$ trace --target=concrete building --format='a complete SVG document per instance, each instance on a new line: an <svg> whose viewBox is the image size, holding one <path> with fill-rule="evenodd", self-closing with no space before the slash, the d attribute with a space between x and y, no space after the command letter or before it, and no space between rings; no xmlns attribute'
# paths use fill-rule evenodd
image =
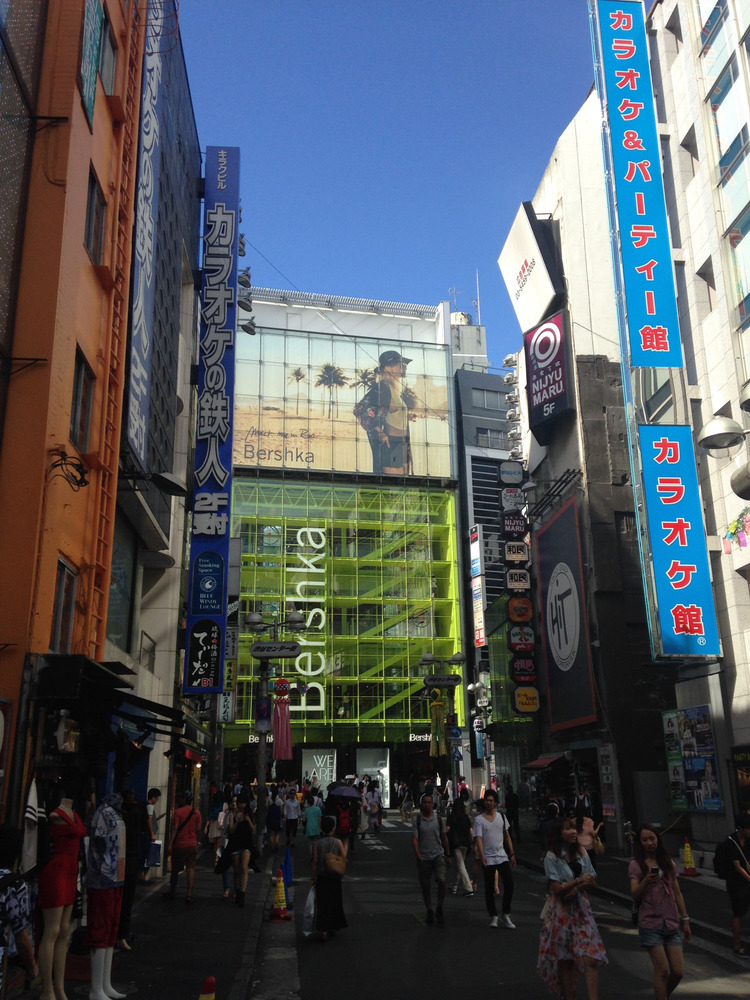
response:
<svg viewBox="0 0 750 1000"><path fill-rule="evenodd" d="M152 471L184 474L188 450L189 370L193 346L192 304L197 266L200 159L174 5L82 1L74 3L5 5L0 15L5 110L16 100L19 112L3 116L1 145L13 182L3 185L0 219L11 226L2 242L2 393L4 420L0 442L0 496L7 519L0 546L5 572L0 589L2 608L0 696L4 717L1 769L7 818L16 820L33 777L43 802L62 780L81 811L87 797L135 781L143 799L149 778L147 756L134 744L154 743L146 721L160 723L168 734L184 717L174 703L180 597L177 577L165 588L165 566L181 563L181 533L172 531L185 511L126 493ZM136 467L128 445L121 451L121 429L132 418L133 341L141 335L130 314L134 238L142 250L147 217L161 242L154 258L152 336L151 448ZM166 157L160 181L145 170L155 134ZM169 92L157 105L142 100L146 56L146 96L160 77ZM160 754L156 783L166 787L166 762ZM177 424L178 396L187 404L182 428ZM150 191L149 212L139 204L139 189Z"/></svg>
<svg viewBox="0 0 750 1000"><path fill-rule="evenodd" d="M559 727L546 722L542 774L558 783L580 783L582 762L602 797L613 835L620 836L624 820L688 821L680 827L701 843L721 840L735 810L747 804L745 768L750 752L748 703L750 656L745 638L748 609L745 482L748 455L742 436L747 365L745 235L750 223L750 189L746 167L748 121L746 38L750 22L748 5L732 0L669 0L652 4L648 14L648 35L684 368L635 368L632 382L622 374L617 302L609 244L611 202L602 167L600 103L594 91L559 141L532 201L532 218L549 238L551 267L564 277L564 295L547 299L539 315L522 327L526 332L561 312L563 337L569 345L572 404L567 415L529 431L533 392L524 394L525 450L530 475L541 485L529 512L538 538L577 486L554 495L565 469L581 470L577 503L587 615L585 645L590 650L593 691L588 721ZM634 425L691 426L704 519L703 545L709 556L721 649L719 656L660 655L652 552L642 522L642 464L630 462ZM730 420L720 427L735 456L709 457L698 447L714 417ZM519 353L519 383L533 389L527 341L526 359ZM634 504L633 468L640 500Z"/></svg>

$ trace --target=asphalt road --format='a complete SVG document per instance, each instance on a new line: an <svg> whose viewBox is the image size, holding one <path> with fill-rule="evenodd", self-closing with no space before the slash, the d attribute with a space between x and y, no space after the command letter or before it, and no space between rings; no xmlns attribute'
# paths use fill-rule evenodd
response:
<svg viewBox="0 0 750 1000"><path fill-rule="evenodd" d="M309 885L310 869L306 847L299 845L294 853L294 885L295 923L282 926L264 924L252 998L299 997L303 1000L329 1000L334 992L340 992L339 977L346 976L346 990L361 1000L379 1000L424 995L441 998L479 990L482 994L534 1000L553 996L536 975L536 958L545 885L542 875L522 869L516 871L513 917L518 929L490 928L482 891L469 898L447 895L445 928L426 925L409 830L395 821L375 839L357 842L355 855L344 881L344 905L349 927L327 943L302 937L302 912ZM600 996L609 1000L630 1000L653 997L651 963L640 947L628 913L616 903L595 899L591 900L610 960L600 973ZM750 963L743 963L720 946L697 943L685 947L686 976L674 996L727 1000L750 995ZM586 995L581 979L577 996Z"/></svg>

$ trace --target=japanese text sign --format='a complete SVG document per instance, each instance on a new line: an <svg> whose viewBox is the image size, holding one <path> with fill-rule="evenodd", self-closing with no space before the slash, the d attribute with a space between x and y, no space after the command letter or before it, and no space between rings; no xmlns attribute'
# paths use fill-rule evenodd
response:
<svg viewBox="0 0 750 1000"><path fill-rule="evenodd" d="M689 426L642 425L638 429L642 464L646 514L649 533L662 652L666 655L720 655L720 647L712 594L707 552L691 430Z"/></svg>
<svg viewBox="0 0 750 1000"><path fill-rule="evenodd" d="M609 133L616 219L615 226L618 231L631 367L683 367L672 261L649 59L649 51L641 0L589 0L595 12L601 56L601 70L598 76L599 93Z"/></svg>
<svg viewBox="0 0 750 1000"><path fill-rule="evenodd" d="M239 149L223 147L206 148L203 263L193 504L188 597L187 638L183 693L206 693L222 691L227 605L232 473L232 432L239 206Z"/></svg>

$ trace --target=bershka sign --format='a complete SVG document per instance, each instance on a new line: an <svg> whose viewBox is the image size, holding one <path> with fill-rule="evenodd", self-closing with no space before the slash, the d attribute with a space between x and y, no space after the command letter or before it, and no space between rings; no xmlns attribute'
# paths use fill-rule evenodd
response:
<svg viewBox="0 0 750 1000"><path fill-rule="evenodd" d="M524 335L524 344L527 368L527 388L529 415L529 426L540 443L546 443L548 433L545 426L574 409L573 384L564 316L562 312L551 317L542 324Z"/></svg>

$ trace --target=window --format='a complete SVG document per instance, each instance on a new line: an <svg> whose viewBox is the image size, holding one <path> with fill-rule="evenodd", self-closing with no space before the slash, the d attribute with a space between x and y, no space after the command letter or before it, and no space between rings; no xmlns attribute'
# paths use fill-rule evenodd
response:
<svg viewBox="0 0 750 1000"><path fill-rule="evenodd" d="M94 264L99 266L102 262L102 254L104 238L104 229L106 206L105 200L93 171L90 171L89 180L85 232L85 246Z"/></svg>
<svg viewBox="0 0 750 1000"><path fill-rule="evenodd" d="M71 652L77 581L77 573L66 563L61 558L58 563L52 626L50 641L50 652L67 653Z"/></svg>
<svg viewBox="0 0 750 1000"><path fill-rule="evenodd" d="M734 274L731 283L727 282L727 287L735 290L735 301L730 304L738 310L740 325L745 326L750 315L750 242L748 235L750 231L750 211L746 211L736 222L727 234Z"/></svg>
<svg viewBox="0 0 750 1000"><path fill-rule="evenodd" d="M88 451L90 425L93 399L94 376L80 351L76 350L76 355L70 429L70 439L80 453L84 453Z"/></svg>
<svg viewBox="0 0 750 1000"><path fill-rule="evenodd" d="M727 6L727 0L719 0L714 7L704 25L701 32L701 40L703 44L701 55L707 86L713 84L721 70L725 67L734 46L734 38L731 20Z"/></svg>
<svg viewBox="0 0 750 1000"><path fill-rule="evenodd" d="M508 450L509 447L508 438L501 430L493 428L478 428L476 430L476 441L477 447L484 448L494 448Z"/></svg>
<svg viewBox="0 0 750 1000"><path fill-rule="evenodd" d="M747 160L748 138L748 110L744 87L739 74L736 60L732 59L729 65L714 85L710 98L718 151L723 204L726 221L732 221L747 202L750 185Z"/></svg>
<svg viewBox="0 0 750 1000"><path fill-rule="evenodd" d="M488 390L477 388L472 388L472 405L477 408L499 410L504 408L505 402L505 394L494 390Z"/></svg>
<svg viewBox="0 0 750 1000"><path fill-rule="evenodd" d="M100 40L99 63L99 71L104 91L108 95L112 95L114 90L114 84L116 53L116 44L109 20L105 12L103 18Z"/></svg>

